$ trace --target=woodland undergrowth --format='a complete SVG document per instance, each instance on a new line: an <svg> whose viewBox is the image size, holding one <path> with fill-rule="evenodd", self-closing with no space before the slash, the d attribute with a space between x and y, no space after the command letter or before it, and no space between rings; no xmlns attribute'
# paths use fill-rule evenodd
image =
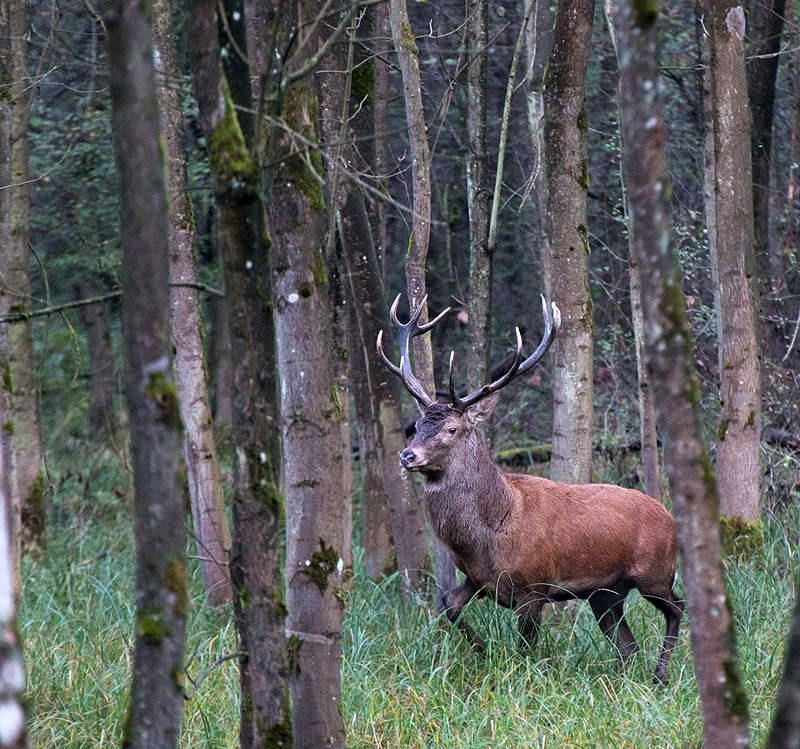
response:
<svg viewBox="0 0 800 749"><path fill-rule="evenodd" d="M357 549L355 578L346 608L342 698L348 747L422 748L535 747L701 747L701 715L685 618L671 666L669 687L658 689L650 681L663 632L663 618L636 593L630 595L627 616L643 650L629 670L618 674L611 645L602 636L586 603L549 612L537 647L529 657L519 653L512 615L485 601L471 604L465 613L488 642L487 658L478 660L463 640L424 600L401 606L398 575L377 584L366 579ZM25 557L19 621L27 662L30 745L74 749L118 746L127 701L133 642L133 524L118 454L65 434L58 453L48 463L53 492L49 498L48 548L41 557ZM739 651L751 704L753 746L761 746L769 724L800 564L795 540L800 536L800 514L796 503L778 502L765 512L765 542L750 558L725 558L730 593L738 624ZM238 745L238 688L236 659L221 660L237 650L230 611L204 607L200 574L193 561L191 583L193 603L189 621L182 747L232 749Z"/></svg>

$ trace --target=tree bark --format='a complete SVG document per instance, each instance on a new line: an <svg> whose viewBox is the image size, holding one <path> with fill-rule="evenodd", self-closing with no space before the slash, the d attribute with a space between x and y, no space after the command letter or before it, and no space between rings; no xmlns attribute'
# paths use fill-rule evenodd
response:
<svg viewBox="0 0 800 749"><path fill-rule="evenodd" d="M230 571L234 594L234 610L240 652L240 745L245 749L271 742L291 743L291 723L287 708L288 686L283 579L280 559L284 508L278 477L281 455L278 425L276 358L270 298L269 256L264 233L264 211L258 165L245 144L254 137L242 131L222 67L215 0L201 0L187 6L187 28L198 107L212 167L217 215L218 244L223 263L233 366L233 431L234 453L233 532ZM246 79L234 87L246 107L253 107ZM238 19L229 14L227 24L245 23L241 12Z"/></svg>
<svg viewBox="0 0 800 749"><path fill-rule="evenodd" d="M426 296L426 261L430 235L431 211L430 153L422 99L418 49L409 21L406 0L390 0L390 16L393 40L403 77L404 97L412 166L413 221L405 267L408 300L411 310L416 309ZM456 585L455 567L449 550L434 536L433 545L437 590L437 609L442 610L441 594ZM427 392L433 394L435 390L432 351L429 335L414 338L413 351L415 374ZM428 318L427 305L419 316L419 323L424 325Z"/></svg>
<svg viewBox="0 0 800 749"><path fill-rule="evenodd" d="M90 372L89 418L91 430L96 435L114 436L116 421L114 410L114 361L111 346L111 338L103 303L83 305L81 309L82 317L86 333ZM87 288L80 282L73 286L75 301L82 300L87 296Z"/></svg>
<svg viewBox="0 0 800 749"><path fill-rule="evenodd" d="M787 641L784 668L780 684L771 728L764 749L793 749L800 745L800 594L798 596L794 611L791 628ZM800 586L796 585L795 588L800 590Z"/></svg>
<svg viewBox="0 0 800 749"><path fill-rule="evenodd" d="M589 182L587 160L587 118L584 93L585 77L593 25L594 0L565 0L558 5L552 50L544 85L546 167L548 182L548 229L551 252L552 296L562 312L562 325L555 343L553 440L551 479L564 483L588 483L591 479L593 392L592 361L594 327L588 277L589 250L586 202Z"/></svg>
<svg viewBox="0 0 800 749"><path fill-rule="evenodd" d="M349 462L349 445L343 444L341 427L343 400L336 386L333 367L331 290L325 254L325 205L320 178L323 166L318 151L297 151L292 133L299 133L304 144L316 144L318 102L307 79L300 79L285 90L281 119L292 129L276 131L271 162L278 164L273 183L270 216L273 268L273 296L280 379L286 494L286 599L288 611L286 626L290 656L290 680L295 749L325 746L344 747L345 739L341 708L342 615L346 549L351 544L346 532L347 506L342 470L343 462ZM291 63L299 66L317 45L317 39L302 34L297 42L300 56ZM302 4L296 10L313 19L316 4Z"/></svg>
<svg viewBox="0 0 800 749"><path fill-rule="evenodd" d="M709 74L714 135L715 243L712 247L712 263L716 268L716 280L719 286L717 317L721 380L716 465L722 516L737 516L754 523L759 517L759 445L761 421L759 354L756 332L757 291L755 269L750 128L744 53L744 8L731 0L711 0L701 3L709 35Z"/></svg>
<svg viewBox="0 0 800 749"><path fill-rule="evenodd" d="M168 276L169 256L165 190L159 152L159 122L154 70L151 18L136 1L114 0L105 4L105 21L108 37L114 145L121 195L121 216L123 299L123 342L134 483L137 551L136 558L136 629L132 693L123 739L123 746L173 749L178 743L184 698L182 682L186 619L188 608L184 498L178 475L182 431L177 392L171 380Z"/></svg>
<svg viewBox="0 0 800 749"><path fill-rule="evenodd" d="M25 749L28 745L26 733L25 706L25 672L21 644L19 640L15 609L16 591L8 521L10 505L7 483L3 481L0 485L0 702L2 709L0 720L0 748L5 749ZM0 450L0 476L5 475L5 454ZM4 24L0 18L0 27Z"/></svg>
<svg viewBox="0 0 800 749"><path fill-rule="evenodd" d="M175 284L193 284L197 282L194 258L194 220L186 173L182 106L179 87L180 76L172 20L171 3L167 0L156 0L153 5L157 71L160 77L159 93L161 130L165 145L170 255L170 304L176 375L184 432L184 453L195 536L201 573L209 606L221 606L231 601L232 593L228 566L231 538L224 502L221 477L212 427L211 409L208 395L200 308L196 289Z"/></svg>
<svg viewBox="0 0 800 749"><path fill-rule="evenodd" d="M751 118L751 145L755 252L761 303L764 308L765 316L769 316L777 288L782 279L772 277L769 227L771 170L771 152L775 89L786 4L785 0L769 0L765 3L750 0L747 4L747 88ZM771 326L765 326L764 331L767 336L771 336Z"/></svg>
<svg viewBox="0 0 800 749"><path fill-rule="evenodd" d="M677 527L683 574L689 609L694 660L704 717L704 748L715 749L749 746L747 699L738 670L734 638L735 629L728 606L720 557L716 486L710 462L700 435L699 386L693 367L693 344L677 256L670 244L670 180L664 153L664 126L659 98L655 14L628 0L617 0L612 4L620 48L620 109L623 132L623 164L629 196L633 259L640 264L646 344L660 426L666 442L665 457Z"/></svg>
<svg viewBox="0 0 800 749"><path fill-rule="evenodd" d="M636 228L629 219L628 224L629 252L629 284L631 300L631 313L634 335L637 368L641 455L645 493L661 502L661 463L659 454L655 406L648 368L644 340L643 306L639 265L636 257L641 256L642 249L634 232ZM604 4L607 23L619 64L619 51L614 20L612 0L605 0ZM629 194L625 193L626 201L626 215L630 216ZM628 183L629 175L622 175L623 187ZM625 152L625 144L621 141L621 153Z"/></svg>
<svg viewBox="0 0 800 749"><path fill-rule="evenodd" d="M467 303L468 323L467 334L467 382L472 391L489 382L491 335L492 248L489 247L489 214L488 159L486 134L488 54L487 43L487 26L488 0L468 0L466 8L467 73L467 152L466 165L470 239L469 292Z"/></svg>

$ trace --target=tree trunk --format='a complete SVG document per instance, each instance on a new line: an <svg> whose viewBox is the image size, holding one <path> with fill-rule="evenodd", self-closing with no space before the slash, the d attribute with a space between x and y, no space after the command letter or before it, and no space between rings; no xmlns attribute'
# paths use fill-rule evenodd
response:
<svg viewBox="0 0 800 749"><path fill-rule="evenodd" d="M23 320L7 327L9 356L4 371L4 385L10 395L10 413L3 427L11 436L9 472L12 508L11 528L17 581L21 540L40 546L44 546L44 476L41 470L41 443L38 422L34 356L31 321ZM30 250L30 208L28 156L29 86L26 69L27 55L27 3L16 0L8 3L7 18L8 70L11 84L7 90L10 101L10 165L8 229L8 243L3 250L7 267L2 277L0 293L7 296L8 311L20 313L28 311L31 298L29 270Z"/></svg>
<svg viewBox="0 0 800 749"><path fill-rule="evenodd" d="M722 516L737 516L754 523L759 517L759 445L761 422L759 355L756 333L757 291L755 273L750 127L744 53L744 9L730 0L711 0L701 3L709 35L709 68L714 144L716 242L712 247L712 263L716 268L716 279L719 286L717 316L721 380L716 466Z"/></svg>
<svg viewBox="0 0 800 749"><path fill-rule="evenodd" d="M123 298L123 342L134 483L137 551L136 598L136 631L131 700L123 738L124 747L177 748L184 697L182 687L185 628L188 606L184 496L178 477L182 430L177 391L171 380L169 309L169 254L165 191L159 153L159 127L153 56L151 19L136 2L118 0L106 3L105 18L108 40L114 145L121 195L121 218Z"/></svg>
<svg viewBox="0 0 800 749"><path fill-rule="evenodd" d="M323 165L317 151L296 152L291 132L277 131L271 161L278 164L273 183L270 217L273 267L273 296L280 379L286 494L286 563L290 680L295 749L325 746L344 747L345 738L340 699L344 566L350 539L346 534L347 502L342 477L342 464L349 461L349 446L342 443L342 403L333 374L330 288L325 251L325 206L320 178ZM318 104L307 79L301 79L285 90L282 119L308 143L316 143ZM311 39L301 37L297 42L304 55L316 48ZM308 18L313 18L314 4L309 9Z"/></svg>
<svg viewBox="0 0 800 749"><path fill-rule="evenodd" d="M589 182L587 160L587 115L585 106L584 85L593 24L594 0L563 0L558 6L552 51L544 85L546 167L548 183L548 222L552 277L552 298L562 311L562 325L555 342L553 439L551 479L564 483L588 483L591 479L593 391L592 360L594 326L588 276L589 251L586 203Z"/></svg>
<svg viewBox="0 0 800 749"><path fill-rule="evenodd" d="M648 370L644 339L643 304L641 294L641 283L639 266L636 257L641 256L642 248L637 251L634 245L639 240L634 234L635 227L629 219L628 224L629 252L629 284L631 299L631 313L633 325L637 367L638 391L638 402L640 418L640 452L644 477L645 493L661 502L661 471L656 424L656 415L652 388ZM619 51L613 15L612 0L605 0L604 4L606 19L619 64ZM629 217L632 211L629 201L630 196L626 193L626 213ZM629 174L622 175L623 187L628 182ZM625 152L625 144L621 140L621 152Z"/></svg>
<svg viewBox="0 0 800 749"><path fill-rule="evenodd" d="M488 50L487 45L487 26L488 0L468 0L466 8L467 15L466 32L468 68L467 75L468 106L467 111L467 152L466 165L470 239L469 292L467 303L468 320L467 339L467 383L472 391L489 382L491 332L492 248L489 247L489 214L488 159L486 138Z"/></svg>
<svg viewBox="0 0 800 749"><path fill-rule="evenodd" d="M426 261L430 235L431 209L430 155L422 99L418 53L418 49L408 16L406 0L390 0L390 16L393 40L403 77L404 97L412 165L413 221L405 267L408 301L413 312L426 296ZM442 610L441 594L456 585L455 567L449 550L434 536L433 543L437 590L437 609ZM413 342L414 367L417 378L428 393L435 393L432 352L430 335L416 337ZM426 305L419 318L419 324L425 324L429 318Z"/></svg>
<svg viewBox="0 0 800 749"><path fill-rule="evenodd" d="M768 317L774 304L774 297L781 279L772 277L769 225L769 215L771 172L771 151L775 89L786 4L785 0L769 0L765 3L750 0L747 5L747 88L751 118L751 145L755 252L761 303L764 308L764 316ZM767 325L763 330L769 338L774 327Z"/></svg>
<svg viewBox="0 0 800 749"><path fill-rule="evenodd" d="M787 641L783 674L780 682L772 725L764 749L793 749L800 746L800 594L798 594L793 616L791 628ZM800 590L800 585L795 585L796 589Z"/></svg>
<svg viewBox="0 0 800 749"><path fill-rule="evenodd" d="M543 137L544 105L542 86L546 65L552 48L555 7L547 3L539 3L535 0L525 0L525 16L531 15L532 20L528 25L526 44L528 63L526 76L528 129L532 144L533 164L531 190L531 200L535 207L532 231L537 243L537 255L541 264L542 292L546 299L552 299L551 251L549 245L547 225L547 178ZM536 1L536 8L532 15L530 7Z"/></svg>
<svg viewBox="0 0 800 749"><path fill-rule="evenodd" d="M16 592L8 521L10 506L7 483L3 481L0 485L0 700L3 706L3 713L0 719L0 748L5 749L27 749L25 710L25 673L15 609ZM5 475L5 454L0 450L0 476ZM0 18L0 28L4 19Z"/></svg>
<svg viewBox="0 0 800 749"><path fill-rule="evenodd" d="M184 452L195 536L201 573L209 606L220 606L231 601L232 595L228 564L231 540L224 502L221 477L212 427L212 419L207 387L201 316L196 288L179 285L197 283L194 256L194 226L191 200L188 191L181 98L178 84L181 79L172 24L171 4L166 0L155 0L154 5L154 27L157 56L157 71L160 75L159 93L161 130L165 145L170 251L170 305L177 380L184 431Z"/></svg>
<svg viewBox="0 0 800 749"><path fill-rule="evenodd" d="M287 709L287 648L284 628L285 614L282 571L280 561L284 507L277 480L281 459L278 423L276 361L270 294L269 258L264 231L264 212L258 167L245 143L254 135L243 133L223 71L214 0L202 0L187 6L187 28L198 107L211 161L217 209L218 244L223 263L233 366L233 435L234 449L233 534L230 571L234 594L234 612L240 652L240 745L245 749L271 742L287 745L291 742L291 724ZM246 107L252 107L246 79L235 86ZM226 19L227 25L245 22L241 12L236 20L231 13Z"/></svg>
<svg viewBox="0 0 800 749"><path fill-rule="evenodd" d="M86 334L89 359L90 379L89 413L91 430L96 436L103 435L114 437L116 422L113 402L115 389L114 376L114 360L111 345L111 337L103 303L82 305L81 311ZM78 281L73 288L76 301L84 299L88 294L87 287Z"/></svg>
<svg viewBox="0 0 800 749"><path fill-rule="evenodd" d="M658 94L655 12L646 12L629 0L618 0L612 4L620 48L620 109L623 132L623 165L629 197L632 259L640 263L646 348L648 354L659 421L666 442L665 457L677 527L685 587L688 599L695 669L703 707L705 749L728 749L749 746L747 700L738 670L734 640L734 627L727 602L720 554L716 487L707 452L700 436L699 385L693 367L693 344L677 256L670 244L670 180L664 153L664 126Z"/></svg>

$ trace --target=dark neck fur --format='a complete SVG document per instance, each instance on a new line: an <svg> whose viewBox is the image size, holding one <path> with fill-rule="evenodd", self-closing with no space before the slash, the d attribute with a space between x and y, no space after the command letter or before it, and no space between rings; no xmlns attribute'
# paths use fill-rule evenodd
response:
<svg viewBox="0 0 800 749"><path fill-rule="evenodd" d="M464 442L458 453L454 454L447 470L437 474L425 476L425 499L432 526L435 532L444 543L460 556L468 556L485 545L492 533L499 530L510 511L512 503L511 495L501 473L488 456L479 437L473 432Z"/></svg>

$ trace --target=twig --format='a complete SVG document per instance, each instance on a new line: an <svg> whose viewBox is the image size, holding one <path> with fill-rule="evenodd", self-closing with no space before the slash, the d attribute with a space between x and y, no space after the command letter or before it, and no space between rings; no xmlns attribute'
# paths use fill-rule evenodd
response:
<svg viewBox="0 0 800 749"><path fill-rule="evenodd" d="M798 336L798 329L800 329L800 311L796 322L793 336L786 353L783 357L782 361L785 362L788 358L794 346Z"/></svg>
<svg viewBox="0 0 800 749"><path fill-rule="evenodd" d="M237 651L220 658L203 671L198 678L196 682L192 680L194 685L188 695L185 695L185 700L189 701L195 696L204 680L217 668L228 661L245 655L245 651Z"/></svg>
<svg viewBox="0 0 800 749"><path fill-rule="evenodd" d="M76 300L31 311L15 313L0 317L0 324L7 323L21 322L37 316L44 316L88 305L101 303L110 299L122 296L122 290L118 289L102 295L81 300ZM202 283L177 283L169 283L169 287L186 288L193 288L224 299L224 292Z"/></svg>

